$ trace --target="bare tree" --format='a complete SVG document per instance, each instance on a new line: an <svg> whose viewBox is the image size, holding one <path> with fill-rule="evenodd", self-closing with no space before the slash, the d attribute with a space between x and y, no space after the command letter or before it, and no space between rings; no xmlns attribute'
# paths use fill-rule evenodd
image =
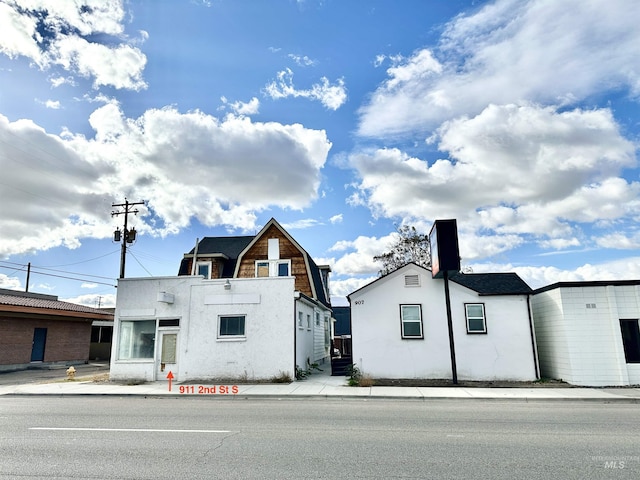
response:
<svg viewBox="0 0 640 480"><path fill-rule="evenodd" d="M402 225L404 226L397 227L398 239L390 248L388 252L373 257L374 261L382 262L382 267L379 273L380 277L386 275L409 263L413 262L424 267L429 267L431 263L429 241L429 235L419 233L414 226Z"/></svg>

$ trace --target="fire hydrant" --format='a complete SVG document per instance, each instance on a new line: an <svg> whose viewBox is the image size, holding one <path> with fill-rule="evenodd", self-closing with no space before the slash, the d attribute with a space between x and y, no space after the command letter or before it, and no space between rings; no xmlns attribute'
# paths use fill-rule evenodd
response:
<svg viewBox="0 0 640 480"><path fill-rule="evenodd" d="M66 371L68 381L69 380L74 380L75 378L76 369L72 366L70 366Z"/></svg>

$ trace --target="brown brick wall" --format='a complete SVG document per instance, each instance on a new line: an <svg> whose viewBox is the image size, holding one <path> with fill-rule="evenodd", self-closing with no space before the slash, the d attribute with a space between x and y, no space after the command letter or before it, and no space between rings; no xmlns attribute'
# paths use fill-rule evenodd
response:
<svg viewBox="0 0 640 480"><path fill-rule="evenodd" d="M44 362L57 362L75 360L88 361L89 355L91 328L91 321L74 321L21 318L10 318L0 318L0 365L23 364L30 363L32 350L33 337L35 328L47 328L47 333L44 357Z"/></svg>

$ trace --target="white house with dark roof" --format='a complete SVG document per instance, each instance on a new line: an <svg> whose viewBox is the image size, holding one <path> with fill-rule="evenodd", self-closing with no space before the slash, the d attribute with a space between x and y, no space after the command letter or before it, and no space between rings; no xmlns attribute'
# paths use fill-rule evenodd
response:
<svg viewBox="0 0 640 480"><path fill-rule="evenodd" d="M351 327L353 362L363 373L375 378L402 379L452 379L453 374L444 283L442 278L433 278L430 270L411 263L387 275L380 278L348 295L351 311ZM494 380L531 381L539 378L534 332L529 306L530 287L515 273L466 274L454 273L449 276L450 302L455 360L458 380Z"/></svg>
<svg viewBox="0 0 640 480"><path fill-rule="evenodd" d="M588 386L619 386L640 384L640 280L618 281L561 282L534 290L531 301L540 362L541 374L545 377L559 379L575 385Z"/></svg>
<svg viewBox="0 0 640 480"><path fill-rule="evenodd" d="M329 369L332 314L328 289L329 267L318 267L310 255L272 218L256 236L208 237L203 239L182 259L178 277L131 278L119 279L111 360L111 379L163 380L171 372L177 381L239 378L265 380L283 375L295 378L296 368L305 369L315 363L325 363Z"/></svg>
<svg viewBox="0 0 640 480"><path fill-rule="evenodd" d="M57 296L0 289L0 371L23 369L33 367L60 364L67 365L83 363L89 361L92 322L97 321L107 323L113 319L113 314L107 311L58 300Z"/></svg>

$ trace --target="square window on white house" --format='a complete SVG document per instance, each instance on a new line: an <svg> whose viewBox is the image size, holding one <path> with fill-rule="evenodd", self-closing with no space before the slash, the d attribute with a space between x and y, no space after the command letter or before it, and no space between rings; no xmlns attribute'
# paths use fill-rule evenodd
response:
<svg viewBox="0 0 640 480"><path fill-rule="evenodd" d="M240 337L245 337L245 315L231 315L227 316L219 316L219 329L218 334L219 338Z"/></svg>
<svg viewBox="0 0 640 480"><path fill-rule="evenodd" d="M311 315L309 314L307 314L307 329L310 330L311 328Z"/></svg>
<svg viewBox="0 0 640 480"><path fill-rule="evenodd" d="M304 315L302 311L298 312L298 324L299 328L303 328L303 319Z"/></svg>
<svg viewBox="0 0 640 480"><path fill-rule="evenodd" d="M400 305L401 325L401 338L423 338L422 320L421 313L421 305Z"/></svg>
<svg viewBox="0 0 640 480"><path fill-rule="evenodd" d="M479 304L465 304L466 320L467 329L467 333L487 333L485 311L484 304Z"/></svg>

